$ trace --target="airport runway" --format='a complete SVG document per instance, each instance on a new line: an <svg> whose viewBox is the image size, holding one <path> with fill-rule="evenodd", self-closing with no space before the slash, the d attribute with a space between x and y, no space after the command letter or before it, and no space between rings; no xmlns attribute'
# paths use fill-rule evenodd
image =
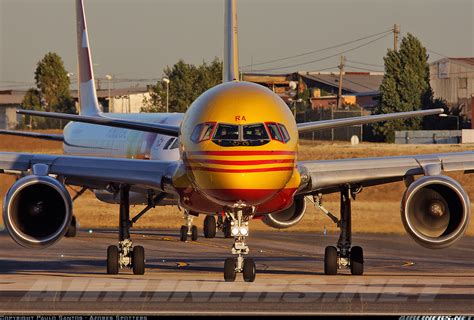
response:
<svg viewBox="0 0 474 320"><path fill-rule="evenodd" d="M324 246L336 244L337 235L282 232L254 232L249 239L251 255L256 260L258 273L255 283L245 283L239 274L235 283L223 282L223 260L230 255L231 239L200 239L196 242L180 243L177 231L159 230L136 232L133 236L135 243L145 246L147 258L147 273L143 276L135 276L128 270L116 276L106 276L105 271L105 257L107 245L116 243L117 233L105 230L95 231L82 230L75 239L64 239L53 247L42 250L30 250L19 247L4 233L0 233L0 313L78 313L121 314L125 313L152 314L244 314L248 313L277 314L385 313L406 314L474 314L474 238L466 238L452 248L441 250L429 250L416 245L408 236L361 234L353 235L353 244L363 246L365 253L365 276L352 276L345 270L336 276L324 276L322 262Z"/></svg>

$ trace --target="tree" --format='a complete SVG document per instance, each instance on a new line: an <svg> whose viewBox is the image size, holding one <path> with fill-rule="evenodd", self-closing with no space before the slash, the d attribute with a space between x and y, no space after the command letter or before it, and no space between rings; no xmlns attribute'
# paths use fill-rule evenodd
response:
<svg viewBox="0 0 474 320"><path fill-rule="evenodd" d="M385 66L385 74L380 88L381 96L381 100L375 112L379 114L384 113L401 112L433 108L439 105L439 101L433 101L433 93L429 81L430 77L428 61L428 56L425 49L416 37L409 33L402 40L399 51L389 50L387 54L384 58ZM403 120L395 120L373 125L374 135L380 139L393 142L395 130L416 130L422 127L422 118L412 118Z"/></svg>
<svg viewBox="0 0 474 320"><path fill-rule="evenodd" d="M38 90L34 88L30 88L26 93L21 104L23 109L30 110L35 110L37 111L42 110L40 94ZM21 119L23 120L19 126L22 128L36 129L44 127L44 118L34 117L29 116L25 116Z"/></svg>
<svg viewBox="0 0 474 320"><path fill-rule="evenodd" d="M48 111L66 113L76 113L74 100L71 97L69 89L70 85L70 80L66 71L61 57L55 53L50 52L43 57L38 63L35 72L35 76L36 88L32 88L28 90L21 105L25 109L43 111ZM54 128L62 127L63 122L57 120L26 116L23 122L23 126L31 129Z"/></svg>
<svg viewBox="0 0 474 320"><path fill-rule="evenodd" d="M168 67L164 68L164 76L170 80L169 87L169 110L172 112L185 112L192 102L204 92L210 88L222 82L222 62L216 58L209 64L205 62L198 66L191 64L186 64L183 60L179 60L172 68ZM156 85L150 87L150 98L145 98L144 103L143 112L164 112L166 109L166 84L159 80Z"/></svg>
<svg viewBox="0 0 474 320"><path fill-rule="evenodd" d="M35 79L37 88L40 93L43 102L43 106L46 111L50 111L68 113L75 113L75 108L70 95L70 80L61 58L58 54L50 52L46 54L42 60L38 62L35 74Z"/></svg>

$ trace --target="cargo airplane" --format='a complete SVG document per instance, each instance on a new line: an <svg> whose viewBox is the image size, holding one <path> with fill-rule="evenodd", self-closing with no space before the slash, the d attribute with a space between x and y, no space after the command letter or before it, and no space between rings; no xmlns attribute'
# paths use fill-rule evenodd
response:
<svg viewBox="0 0 474 320"><path fill-rule="evenodd" d="M145 255L143 247L132 245L130 229L146 210L165 201L175 201L188 212L212 215L223 212L229 224L230 235L235 239L232 248L233 257L224 261L224 281L235 281L237 273L243 273L244 281L253 282L256 276L255 261L249 257L247 239L252 219L259 218L273 228L287 228L296 225L304 215L308 198L324 211L321 200L324 194L340 193L340 217L327 213L340 229L340 236L336 246L325 248L324 269L326 275L334 275L341 269L349 269L353 275L362 275L364 267L363 249L352 245L351 218L351 201L365 188L397 181L404 181L407 187L401 202L401 219L408 234L419 244L429 248L443 248L451 245L463 236L469 223L470 213L469 197L459 183L444 173L455 171L474 172L474 152L318 161L297 161L298 133L388 120L437 114L443 111L439 109L301 123L297 124L288 107L278 95L263 86L239 80L236 4L234 0L225 1L225 42L223 83L206 91L191 104L186 114L105 114L100 111L95 90L89 43L82 0L76 0L80 103L80 114L76 115L20 110L20 114L70 120L62 135L35 134L37 138L63 140L65 155L0 152L0 172L18 175L18 179L8 191L3 206L3 217L8 232L17 243L26 247L43 248L60 240L66 233L73 217L73 204L66 186L78 186L95 191L100 200L119 203L119 243L107 249L107 274L116 274L122 269L131 268L136 275L145 272ZM135 217L130 217L129 204L147 202L147 207Z"/></svg>

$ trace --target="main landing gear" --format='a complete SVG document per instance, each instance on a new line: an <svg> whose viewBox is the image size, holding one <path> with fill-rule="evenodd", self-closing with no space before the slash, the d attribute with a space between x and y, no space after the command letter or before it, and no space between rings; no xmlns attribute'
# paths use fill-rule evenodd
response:
<svg viewBox="0 0 474 320"><path fill-rule="evenodd" d="M251 258L245 258L243 257L249 253L249 248L245 241L249 233L249 220L251 220L253 213L252 208L238 208L233 211L226 212L226 217L230 223L229 227L231 234L234 238L234 242L231 253L238 256L234 258L226 258L224 265L224 280L227 282L235 281L237 273L243 273L244 282L254 282L256 275L256 268L254 260Z"/></svg>
<svg viewBox="0 0 474 320"><path fill-rule="evenodd" d="M191 211L185 210L184 212L184 216L185 224L181 227L180 232L180 240L184 242L187 241L188 237L190 237L192 241L196 241L198 238L198 231L197 227L193 225L193 221L197 214Z"/></svg>
<svg viewBox="0 0 474 320"><path fill-rule="evenodd" d="M351 247L351 198L355 199L355 195L360 192L360 188L353 190L352 191L350 186L346 185L341 187L340 198L340 221L321 205L321 195L316 196L314 197L315 205L317 206L336 223L340 230L340 234L337 247L331 246L326 247L325 251L324 266L324 271L326 275L336 275L339 269L345 268L350 269L352 275L362 275L364 267L363 250L360 246L355 246Z"/></svg>
<svg viewBox="0 0 474 320"><path fill-rule="evenodd" d="M133 245L130 235L130 229L137 220L163 198L164 198L164 194L158 196L154 198L150 197L149 205L132 219L130 219L130 208L129 197L130 185L119 185L120 203L119 232L119 242L118 246L112 245L107 248L107 274L118 274L119 270L127 268L132 269L135 275L143 275L145 272L145 249L141 246L133 246Z"/></svg>
<svg viewBox="0 0 474 320"><path fill-rule="evenodd" d="M223 232L224 238L232 238L231 231L231 220L227 218L224 218L221 214L217 214L217 223L215 217L211 215L207 215L204 221L203 230L205 238L215 238L216 234L218 229Z"/></svg>

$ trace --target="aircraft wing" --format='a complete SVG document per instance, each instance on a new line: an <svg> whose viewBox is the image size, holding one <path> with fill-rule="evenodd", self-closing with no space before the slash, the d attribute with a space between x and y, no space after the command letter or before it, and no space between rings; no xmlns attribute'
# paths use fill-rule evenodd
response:
<svg viewBox="0 0 474 320"><path fill-rule="evenodd" d="M26 115L57 119L86 123L105 126L121 128L161 134L177 137L179 136L179 126L167 125L168 124L149 123L127 120L117 119L105 116L102 114L94 116L80 115L38 111L28 110L17 110L17 113Z"/></svg>
<svg viewBox="0 0 474 320"><path fill-rule="evenodd" d="M301 123L297 124L298 132L301 133L334 128L345 127L354 125L358 125L391 120L398 119L402 119L416 117L420 117L439 114L443 113L445 111L442 109L431 109L429 110L413 111L374 115L355 117L327 120L322 120L318 121Z"/></svg>
<svg viewBox="0 0 474 320"><path fill-rule="evenodd" d="M34 132L23 131L5 130L0 130L0 135L9 135L26 137L39 139L46 140L60 141L64 141L64 136L61 134L50 134Z"/></svg>
<svg viewBox="0 0 474 320"><path fill-rule="evenodd" d="M0 152L0 173L35 171L39 171L42 175L47 174L52 174L60 176L66 179L66 184L86 186L95 186L99 185L106 186L110 183L125 184L142 188L149 188L162 191L162 182L164 177L172 174L178 165L178 161L159 161L151 160L147 161L130 159L113 159L93 157L85 157L58 155L54 155Z"/></svg>
<svg viewBox="0 0 474 320"><path fill-rule="evenodd" d="M301 186L299 190L298 194L325 193L338 192L341 186L347 184L365 186L373 186L396 181L400 181L415 175L428 174L428 175L441 174L441 172L464 171L464 173L474 173L474 151L470 151L459 153L437 154L404 156L371 158L342 159L338 160L308 161L302 161L297 164L302 178Z"/></svg>

